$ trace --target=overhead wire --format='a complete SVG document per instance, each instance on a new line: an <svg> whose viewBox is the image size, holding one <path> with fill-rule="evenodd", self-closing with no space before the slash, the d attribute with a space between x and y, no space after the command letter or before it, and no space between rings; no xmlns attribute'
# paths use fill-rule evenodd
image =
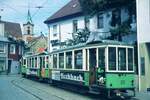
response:
<svg viewBox="0 0 150 100"><path fill-rule="evenodd" d="M18 13L22 15L24 14L22 13L16 9L12 7L8 4L1 2L3 5L9 8L14 11L18 14Z"/></svg>
<svg viewBox="0 0 150 100"><path fill-rule="evenodd" d="M46 3L47 5L48 0L45 0L45 2L42 2L44 3L40 6L35 7L38 8L36 12L32 15L32 18L39 12L41 8L43 8Z"/></svg>

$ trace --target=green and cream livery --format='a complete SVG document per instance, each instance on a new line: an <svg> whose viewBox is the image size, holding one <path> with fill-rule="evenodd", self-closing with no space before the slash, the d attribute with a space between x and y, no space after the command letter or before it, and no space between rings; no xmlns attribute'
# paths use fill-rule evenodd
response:
<svg viewBox="0 0 150 100"><path fill-rule="evenodd" d="M108 97L116 96L120 96L127 90L132 90L134 95L134 92L135 87L134 74L134 49L132 45L126 44L121 42L113 41L108 41L104 40L100 42L80 44L78 45L65 48L54 51L49 54L41 54L25 57L24 57L22 70L22 74L35 76L38 77L42 78L46 78L51 82L56 83L60 83L58 82L65 84L65 83L69 85L82 87L87 89L90 93L102 93L107 94Z"/></svg>

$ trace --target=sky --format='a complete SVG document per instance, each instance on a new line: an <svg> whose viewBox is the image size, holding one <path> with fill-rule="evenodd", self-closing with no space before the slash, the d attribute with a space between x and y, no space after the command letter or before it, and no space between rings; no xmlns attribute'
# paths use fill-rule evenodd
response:
<svg viewBox="0 0 150 100"><path fill-rule="evenodd" d="M0 0L0 14L2 18L0 18L4 21L15 22L20 23L21 26L27 22L27 16L28 8L30 8L30 12L32 17L32 19L34 26L34 33L35 35L39 35L42 31L43 34L47 34L48 32L48 28L46 24L44 24L44 21L53 14L61 8L71 0ZM41 8L39 10L39 7L43 7Z"/></svg>

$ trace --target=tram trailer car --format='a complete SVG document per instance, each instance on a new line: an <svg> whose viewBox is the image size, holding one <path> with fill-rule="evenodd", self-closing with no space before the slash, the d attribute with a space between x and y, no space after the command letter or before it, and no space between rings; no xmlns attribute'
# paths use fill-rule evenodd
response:
<svg viewBox="0 0 150 100"><path fill-rule="evenodd" d="M22 70L22 76L24 77L33 78L41 80L48 80L49 78L49 69L50 71L49 66L49 55L45 53L39 53L41 54L32 55L23 57L22 62L22 67L21 72Z"/></svg>
<svg viewBox="0 0 150 100"><path fill-rule="evenodd" d="M109 97L118 96L119 96L123 97L125 92L128 90L131 90L133 94L131 95L133 96L135 95L134 66L134 50L133 46L121 42L104 40L99 43L97 43L81 44L76 46L70 47L63 49L58 50L51 53L50 52L51 60L51 72L50 76L51 81L70 84L74 86L80 86L78 87L88 88L88 89L90 93L95 93L99 94L103 93Z"/></svg>
<svg viewBox="0 0 150 100"><path fill-rule="evenodd" d="M62 85L61 86L67 85L71 87L77 88L79 91L83 89L84 89L91 93L99 94L103 94L107 96L109 98L118 96L120 97L124 97L127 90L133 91L131 96L135 96L134 66L134 49L132 45L129 45L121 42L113 41L109 41L103 40L103 41L95 43L84 44L80 44L75 46L67 47L69 48L60 49L49 54L49 63L48 72L47 76L46 76L50 83ZM42 67L37 67L41 71L36 71L42 73ZM45 78L41 74L37 77ZM26 61L32 62L30 60L30 59ZM27 70L25 74L28 74ZM32 75L31 73L30 71L30 75ZM36 75L38 75L37 72Z"/></svg>

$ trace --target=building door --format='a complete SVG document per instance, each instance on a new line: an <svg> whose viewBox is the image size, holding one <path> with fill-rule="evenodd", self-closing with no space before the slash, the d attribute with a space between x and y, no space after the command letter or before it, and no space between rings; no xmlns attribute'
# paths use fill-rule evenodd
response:
<svg viewBox="0 0 150 100"><path fill-rule="evenodd" d="M93 49L89 49L89 63L90 77L90 85L95 84L96 84L96 64L97 66L96 59L96 48L91 48Z"/></svg>
<svg viewBox="0 0 150 100"><path fill-rule="evenodd" d="M11 71L11 66L12 60L8 60L8 68L7 73L10 73Z"/></svg>

